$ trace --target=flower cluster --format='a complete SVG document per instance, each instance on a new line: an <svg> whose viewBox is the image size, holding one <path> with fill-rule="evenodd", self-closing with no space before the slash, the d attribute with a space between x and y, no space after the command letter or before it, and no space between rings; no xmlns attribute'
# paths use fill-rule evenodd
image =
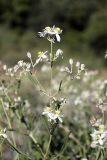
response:
<svg viewBox="0 0 107 160"><path fill-rule="evenodd" d="M54 96L52 102L52 104L56 107L54 108L59 109L63 107L66 103L66 99L64 98L56 99Z"/></svg>
<svg viewBox="0 0 107 160"><path fill-rule="evenodd" d="M56 109L56 110L51 107L46 107L43 112L42 115L46 115L48 119L48 121L55 123L59 122L58 121L62 123L63 122L62 117L63 119L63 115L61 109Z"/></svg>
<svg viewBox="0 0 107 160"><path fill-rule="evenodd" d="M76 69L76 73L74 75L73 72L73 63L74 63L73 59L69 59L69 63L70 67L66 67L60 70L64 72L65 72L71 76L71 79L77 78L75 79L80 79L82 73L84 72L86 76L87 74L86 69L84 64L79 63L81 62L76 62L76 66L75 64Z"/></svg>
<svg viewBox="0 0 107 160"><path fill-rule="evenodd" d="M103 124L99 124L100 122L101 121L97 121L95 125L94 124L95 128L92 133L91 135L92 139L91 147L93 148L100 147L102 148L105 147L105 144L107 140L107 130Z"/></svg>
<svg viewBox="0 0 107 160"><path fill-rule="evenodd" d="M63 51L60 49L58 49L54 55L53 60L54 61L56 61L60 56L63 60Z"/></svg>
<svg viewBox="0 0 107 160"><path fill-rule="evenodd" d="M12 77L14 77L15 73L15 72L14 68L10 67L12 68L8 68L7 65L3 65L3 70L4 70L6 75Z"/></svg>
<svg viewBox="0 0 107 160"><path fill-rule="evenodd" d="M43 112L42 115L46 115L49 121L53 122L54 123L55 123L58 122L56 123L61 122L62 124L63 120L62 117L63 119L62 109L66 102L66 99L64 98L56 99L54 96L52 102L52 107L46 107Z"/></svg>
<svg viewBox="0 0 107 160"><path fill-rule="evenodd" d="M21 68L26 72L24 73L29 72L30 72L31 64L29 63L27 63L22 60L20 60L16 66L14 68L15 72L20 68Z"/></svg>

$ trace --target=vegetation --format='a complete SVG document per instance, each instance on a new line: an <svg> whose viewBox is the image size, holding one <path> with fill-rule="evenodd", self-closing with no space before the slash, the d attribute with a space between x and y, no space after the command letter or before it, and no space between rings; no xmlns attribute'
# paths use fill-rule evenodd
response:
<svg viewBox="0 0 107 160"><path fill-rule="evenodd" d="M8 68L7 65L1 63L0 105L0 138L1 142L0 151L1 151L0 158L7 160L61 160L59 159L68 160L106 160L107 154L107 121L106 117L107 95L107 80L98 77L98 71L87 71L86 66L78 61L76 63L71 57L68 61L68 64L59 66L57 62L62 62L64 55L61 49L53 50L55 44L61 41L62 30L59 28L54 26L52 27L45 27L42 32L37 33L41 37L46 38L50 46L48 50L38 52L37 57L33 57L31 53L27 51L27 60L19 60L17 64L14 67ZM104 57L107 58L107 53Z"/></svg>

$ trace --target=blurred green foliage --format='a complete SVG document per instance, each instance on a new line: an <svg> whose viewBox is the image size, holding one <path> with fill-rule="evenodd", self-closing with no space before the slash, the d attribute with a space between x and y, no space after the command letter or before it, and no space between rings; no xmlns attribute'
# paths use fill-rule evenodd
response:
<svg viewBox="0 0 107 160"><path fill-rule="evenodd" d="M68 57L71 51L74 57L82 57L84 62L84 57L89 57L86 63L92 65L90 62L93 58L97 60L97 66L105 65L105 61L103 59L107 45L107 1L105 0L76 0L64 0L60 1L60 0L55 1L49 0L9 0L0 0L0 38L1 36L0 45L1 50L0 53L0 57L4 57L2 59L11 63L16 61L17 57L20 58L22 54L28 50L33 50L39 48L40 44L36 42L35 37L35 33L43 28L42 27L55 25L61 27L64 31L64 38L66 42L65 46L61 45L68 53ZM10 60L12 57L12 61ZM101 60L102 58L102 62L100 62ZM45 44L42 45L45 46ZM18 56L15 55L18 54Z"/></svg>

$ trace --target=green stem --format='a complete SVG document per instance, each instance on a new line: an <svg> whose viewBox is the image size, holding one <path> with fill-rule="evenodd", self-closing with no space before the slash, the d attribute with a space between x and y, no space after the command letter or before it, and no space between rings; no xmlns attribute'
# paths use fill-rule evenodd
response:
<svg viewBox="0 0 107 160"><path fill-rule="evenodd" d="M4 138L0 144L0 154L2 158L2 145L4 141Z"/></svg>
<svg viewBox="0 0 107 160"><path fill-rule="evenodd" d="M44 88L36 77L36 79L35 80L29 72L28 75L28 76L30 80L31 80L35 87L37 87L37 83L39 87L39 90L43 91L46 95L46 93Z"/></svg>
<svg viewBox="0 0 107 160"><path fill-rule="evenodd" d="M44 160L47 160L47 157L49 150L52 138L52 135L50 134L49 140L46 152L44 156Z"/></svg>
<svg viewBox="0 0 107 160"><path fill-rule="evenodd" d="M52 80L53 72L52 74L53 60L53 43L51 39L51 45L50 58L50 65L51 69L50 73L51 71L50 76L50 95L49 93L50 97L49 95L50 102L50 106L51 108L52 100L51 102L52 96ZM50 144L52 139L52 135L50 133L48 145L46 151L45 155L44 156L44 160L47 160L48 150L49 152Z"/></svg>
<svg viewBox="0 0 107 160"><path fill-rule="evenodd" d="M4 88L4 93L7 98L10 103L11 101L11 100L7 93L6 92Z"/></svg>
<svg viewBox="0 0 107 160"><path fill-rule="evenodd" d="M100 160L101 149L99 148L96 158L96 160Z"/></svg>
<svg viewBox="0 0 107 160"><path fill-rule="evenodd" d="M102 156L104 160L105 158L105 153L103 148L102 150Z"/></svg>
<svg viewBox="0 0 107 160"><path fill-rule="evenodd" d="M12 128L12 126L8 115L6 111L2 100L1 99L1 103L6 117L8 124L9 128ZM16 147L16 142L15 141L13 132L10 134L12 135L12 139L14 147ZM19 160L19 157L18 158Z"/></svg>
<svg viewBox="0 0 107 160"><path fill-rule="evenodd" d="M10 128L12 128L12 126L8 115L6 111L2 100L1 99L2 106L7 120L9 127ZM16 145L13 133L12 134L13 143L16 147Z"/></svg>
<svg viewBox="0 0 107 160"><path fill-rule="evenodd" d="M52 75L53 77L52 72L52 68L53 66L52 65L53 61L52 63L53 59L53 44L51 40L51 47L50 60L51 65L51 69L50 73L51 71L50 75L51 73L50 78L50 106L51 108L51 103L52 91Z"/></svg>
<svg viewBox="0 0 107 160"><path fill-rule="evenodd" d="M105 123L105 111L102 112L103 116L103 123Z"/></svg>
<svg viewBox="0 0 107 160"><path fill-rule="evenodd" d="M41 148L34 137L33 136L31 133L29 136L32 140L37 146L43 158L45 156Z"/></svg>
<svg viewBox="0 0 107 160"><path fill-rule="evenodd" d="M9 139L7 139L8 144L19 154L26 158L30 160L32 160L32 158L31 158L27 155L22 152L17 148L13 145Z"/></svg>

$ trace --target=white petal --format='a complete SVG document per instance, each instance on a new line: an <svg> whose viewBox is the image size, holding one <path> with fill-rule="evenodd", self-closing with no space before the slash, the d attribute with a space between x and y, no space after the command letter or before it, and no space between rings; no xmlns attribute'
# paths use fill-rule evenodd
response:
<svg viewBox="0 0 107 160"><path fill-rule="evenodd" d="M99 141L100 146L101 145L105 144L104 143L104 142L101 138Z"/></svg>
<svg viewBox="0 0 107 160"><path fill-rule="evenodd" d="M59 121L62 123L63 122L61 117L58 117Z"/></svg>
<svg viewBox="0 0 107 160"><path fill-rule="evenodd" d="M56 35L56 38L59 43L60 41L60 37L57 33Z"/></svg>
<svg viewBox="0 0 107 160"><path fill-rule="evenodd" d="M41 58L39 58L37 59L35 64L37 65L41 60Z"/></svg>
<svg viewBox="0 0 107 160"><path fill-rule="evenodd" d="M101 138L104 139L102 138L107 138L107 131L106 131L102 133Z"/></svg>

